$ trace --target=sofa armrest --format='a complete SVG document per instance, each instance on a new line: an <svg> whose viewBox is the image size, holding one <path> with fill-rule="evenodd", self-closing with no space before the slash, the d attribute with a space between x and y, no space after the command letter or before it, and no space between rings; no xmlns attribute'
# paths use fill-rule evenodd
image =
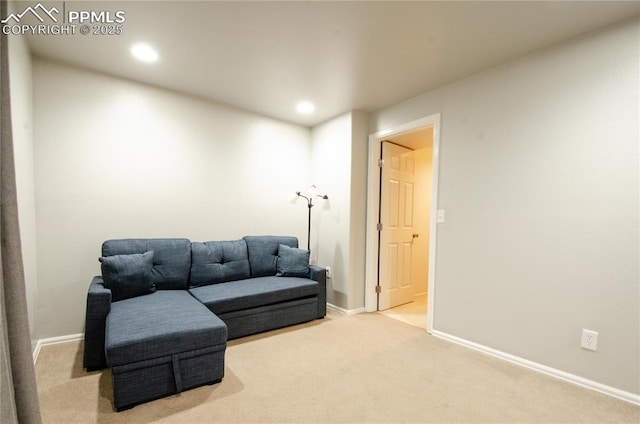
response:
<svg viewBox="0 0 640 424"><path fill-rule="evenodd" d="M323 318L326 314L326 300L327 296L326 283L326 268L313 265L310 265L310 279L318 282L320 287L319 288L318 311L317 318Z"/></svg>
<svg viewBox="0 0 640 424"><path fill-rule="evenodd" d="M104 345L105 343L105 336L106 318L111 308L111 303L112 297L111 290L104 287L103 280L99 275L93 278L89 287L87 297L84 344L84 356L83 365L89 371L95 371L106 367L106 361Z"/></svg>

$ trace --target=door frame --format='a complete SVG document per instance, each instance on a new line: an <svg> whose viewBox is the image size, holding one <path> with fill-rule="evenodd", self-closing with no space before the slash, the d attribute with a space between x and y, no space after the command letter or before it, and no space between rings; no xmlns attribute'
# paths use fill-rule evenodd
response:
<svg viewBox="0 0 640 424"><path fill-rule="evenodd" d="M436 220L438 205L439 150L440 140L440 128L441 114L437 113L429 116L385 129L369 135L369 152L367 193L366 256L365 283L365 312L377 312L377 295L375 291L378 280L378 257L379 241L377 228L380 206L380 179L381 173L378 163L381 152L381 143L385 138L433 126L432 186L430 214L429 259L429 266L427 291L428 295L427 318L427 332L432 334L433 328L436 283L435 278L437 227Z"/></svg>

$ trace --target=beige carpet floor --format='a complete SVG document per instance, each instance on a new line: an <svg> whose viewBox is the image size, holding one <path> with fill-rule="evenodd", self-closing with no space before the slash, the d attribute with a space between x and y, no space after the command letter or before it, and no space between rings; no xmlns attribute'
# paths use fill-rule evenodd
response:
<svg viewBox="0 0 640 424"><path fill-rule="evenodd" d="M36 367L42 415L45 423L406 423L640 423L640 408L635 406L534 372L430 336L424 330L389 318L379 313L344 316L330 313L326 319L229 342L227 351L225 377L221 384L203 387L141 405L119 414L112 410L111 378L108 371L88 373L82 369L82 344L78 342L47 346L42 349Z"/></svg>

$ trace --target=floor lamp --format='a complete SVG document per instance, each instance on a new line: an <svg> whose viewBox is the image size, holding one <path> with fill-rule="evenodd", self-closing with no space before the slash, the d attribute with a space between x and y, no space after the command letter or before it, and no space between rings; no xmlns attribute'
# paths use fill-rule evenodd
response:
<svg viewBox="0 0 640 424"><path fill-rule="evenodd" d="M308 210L308 239L307 237L308 245L307 250L311 251L310 250L310 242L311 220L311 209L314 205L313 204L313 198L319 198L325 200L329 199L327 195L321 195L317 194L317 189L315 185L312 185L308 195L304 195L299 191L296 192L296 196L304 198L307 202Z"/></svg>

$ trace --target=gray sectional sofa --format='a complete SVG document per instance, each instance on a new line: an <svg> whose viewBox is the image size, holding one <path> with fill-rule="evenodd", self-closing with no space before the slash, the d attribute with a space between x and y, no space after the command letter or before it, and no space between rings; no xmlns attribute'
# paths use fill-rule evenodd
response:
<svg viewBox="0 0 640 424"><path fill-rule="evenodd" d="M110 367L113 379L114 408L119 411L141 403L202 385L220 382L224 374L224 356L227 340L325 317L326 311L326 269L308 264L308 252L297 248L297 239L293 237L261 236L247 236L240 240L228 241L192 242L187 239L134 239L108 240L103 243L101 261L102 275L94 277L88 289L84 344L84 367L91 371Z"/></svg>

